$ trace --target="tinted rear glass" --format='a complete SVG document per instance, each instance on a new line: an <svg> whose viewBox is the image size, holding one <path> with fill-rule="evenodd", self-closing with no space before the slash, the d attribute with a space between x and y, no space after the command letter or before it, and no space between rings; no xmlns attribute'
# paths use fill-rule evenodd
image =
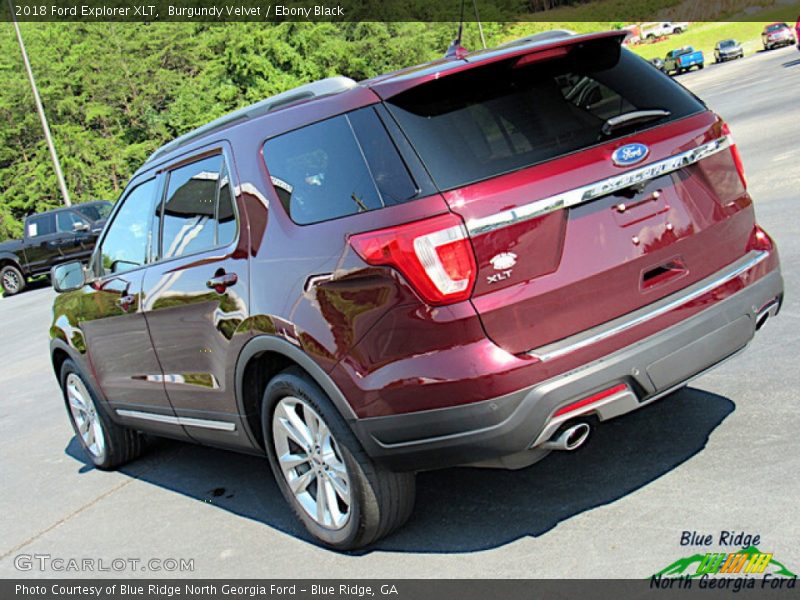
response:
<svg viewBox="0 0 800 600"><path fill-rule="evenodd" d="M537 62L515 68L516 59L472 69L424 84L390 99L386 104L414 146L440 189L450 189L516 170L574 152L617 137L627 135L702 111L704 106L684 89L628 51L621 51L617 41L605 41L574 49L565 57ZM642 109L666 109L671 116L617 130L606 138L600 132L607 118Z"/></svg>

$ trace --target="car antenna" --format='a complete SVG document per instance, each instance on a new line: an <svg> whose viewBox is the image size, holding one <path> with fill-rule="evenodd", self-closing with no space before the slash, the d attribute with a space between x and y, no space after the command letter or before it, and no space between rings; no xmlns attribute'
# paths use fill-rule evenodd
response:
<svg viewBox="0 0 800 600"><path fill-rule="evenodd" d="M462 46L461 42L462 40L464 17L464 6L465 0L461 0L460 19L457 35L448 48L445 54L445 58L454 58L461 59L468 54L468 50Z"/></svg>

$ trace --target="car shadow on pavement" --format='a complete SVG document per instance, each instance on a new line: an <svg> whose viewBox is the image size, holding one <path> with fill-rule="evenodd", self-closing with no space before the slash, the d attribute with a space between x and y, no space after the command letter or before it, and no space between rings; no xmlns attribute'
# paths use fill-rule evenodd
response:
<svg viewBox="0 0 800 600"><path fill-rule="evenodd" d="M800 66L800 59L796 59L783 63L782 62L782 67L787 68L791 67Z"/></svg>
<svg viewBox="0 0 800 600"><path fill-rule="evenodd" d="M410 520L401 530L359 554L377 551L431 553L470 552L498 547L525 536L540 537L562 521L627 496L686 462L704 448L711 434L736 407L728 398L693 388L686 388L634 413L598 425L587 443L574 453L554 452L541 462L520 471L462 468L421 473L418 477L416 508ZM266 459L165 440L155 440L146 456L121 470L129 476L196 499L259 522L306 541L314 543L296 521L273 480ZM87 471L84 457L74 437L65 452L85 464L79 472Z"/></svg>

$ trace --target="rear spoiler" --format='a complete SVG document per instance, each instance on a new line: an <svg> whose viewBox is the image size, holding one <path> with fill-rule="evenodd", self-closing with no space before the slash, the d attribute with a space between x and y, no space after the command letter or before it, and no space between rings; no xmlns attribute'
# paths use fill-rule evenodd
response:
<svg viewBox="0 0 800 600"><path fill-rule="evenodd" d="M560 48L568 48L602 40L615 40L619 45L631 33L625 30L616 30L580 35L571 35L566 32L559 32L559 35L533 36L505 44L498 47L471 53L460 59L433 62L427 69L423 67L406 72L401 72L396 76L367 83L372 90L384 100L429 81L435 80L476 67L527 55L531 55Z"/></svg>

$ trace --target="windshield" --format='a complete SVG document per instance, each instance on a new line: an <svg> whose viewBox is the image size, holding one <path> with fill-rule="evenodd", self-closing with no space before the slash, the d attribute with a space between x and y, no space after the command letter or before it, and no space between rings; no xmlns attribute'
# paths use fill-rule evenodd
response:
<svg viewBox="0 0 800 600"><path fill-rule="evenodd" d="M440 189L450 189L516 170L590 147L603 141L645 129L701 111L704 107L693 97L642 60L615 43L574 48L566 57L530 63L516 68L517 58L471 69L423 84L388 100L387 106L417 151ZM608 119L634 111L661 108L671 114L648 122L631 122L606 137L601 130Z"/></svg>
<svg viewBox="0 0 800 600"><path fill-rule="evenodd" d="M736 45L736 42L733 40L727 40L720 42L720 47L723 48L731 47Z"/></svg>
<svg viewBox="0 0 800 600"><path fill-rule="evenodd" d="M771 25L766 28L766 31L771 33L788 27L785 23L780 23L782 24L775 24Z"/></svg>
<svg viewBox="0 0 800 600"><path fill-rule="evenodd" d="M74 208L83 215L92 221L96 221L107 218L112 209L112 205L107 202L99 202L97 203L87 204L75 206Z"/></svg>

